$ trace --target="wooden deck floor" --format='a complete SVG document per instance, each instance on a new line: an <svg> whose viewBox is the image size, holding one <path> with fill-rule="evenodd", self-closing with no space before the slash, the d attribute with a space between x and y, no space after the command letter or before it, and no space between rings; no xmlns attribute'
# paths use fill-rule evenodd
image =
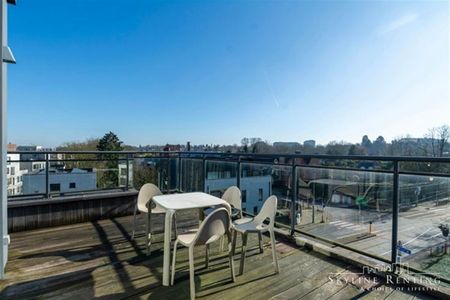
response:
<svg viewBox="0 0 450 300"><path fill-rule="evenodd" d="M161 287L162 267L162 234L157 234L151 257L145 254L142 230L134 242L130 239L132 217L124 217L116 219L58 227L12 234L11 239L9 262L7 266L7 279L0 282L0 298L5 299L26 299L30 298L57 299L89 299L94 298L117 299L129 298L138 299L189 299L189 279L187 265L187 250L182 248L179 253L175 285L171 287ZM197 252L196 271L197 298L202 299L370 299L433 299L424 295L401 292L381 283L378 291L367 291L367 284L337 284L328 278L333 273L333 278L341 280L360 277L357 270L340 261L329 258L316 253L295 247L284 242L278 242L276 246L281 272L275 275L271 261L271 254L267 236L265 238L264 253L260 254L256 248L248 253L245 275L238 276L235 283L230 281L226 254L219 252L218 246L212 249L211 263L208 269L204 269L204 248L199 247ZM196 224L190 211L177 216L179 227L188 227ZM154 218L156 231L161 231L162 218ZM236 254L235 266L237 272L239 260ZM256 247L256 238L248 242ZM139 217L141 230L143 227L143 218Z"/></svg>

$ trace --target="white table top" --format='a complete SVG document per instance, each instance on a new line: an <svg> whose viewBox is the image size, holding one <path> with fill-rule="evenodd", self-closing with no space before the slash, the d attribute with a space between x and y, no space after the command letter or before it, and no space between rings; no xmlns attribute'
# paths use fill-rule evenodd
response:
<svg viewBox="0 0 450 300"><path fill-rule="evenodd" d="M225 201L219 198L206 193L198 192L191 192L193 193L170 194L154 196L153 201L165 209L178 210L186 209L199 208L220 205L226 203Z"/></svg>

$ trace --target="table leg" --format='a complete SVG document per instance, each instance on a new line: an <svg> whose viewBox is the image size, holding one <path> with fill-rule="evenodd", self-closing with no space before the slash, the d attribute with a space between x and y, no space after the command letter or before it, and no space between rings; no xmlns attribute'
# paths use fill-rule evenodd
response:
<svg viewBox="0 0 450 300"><path fill-rule="evenodd" d="M165 215L164 238L164 245L163 272L163 286L169 286L170 284L170 263L171 243L172 219L174 212L173 210L167 210Z"/></svg>

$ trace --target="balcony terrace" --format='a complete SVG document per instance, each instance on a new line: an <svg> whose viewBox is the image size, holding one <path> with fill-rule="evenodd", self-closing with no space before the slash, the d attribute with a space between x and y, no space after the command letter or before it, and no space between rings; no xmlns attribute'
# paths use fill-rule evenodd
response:
<svg viewBox="0 0 450 300"><path fill-rule="evenodd" d="M143 230L145 218L138 216L141 229L135 240L131 240L132 215L137 190L143 182L154 182L166 193L202 191L220 196L221 191L231 185L239 185L243 193L243 205L248 215L258 213L261 199L272 193L278 197L276 249L281 271L278 275L273 272L270 247L266 242L264 254L259 254L256 239L248 242L256 247L247 253L246 272L230 283L226 254L214 245L209 269L204 269L204 248L198 247L196 253L196 292L199 299L358 299L418 299L447 298L449 294L449 260L447 240L436 225L450 223L450 203L449 159L419 158L305 156L299 155L264 155L180 152L170 153L132 153L64 152L59 159L52 159L49 152L38 160L45 164L44 175L54 164L88 168L97 174L97 190L69 192L51 190L52 176L46 175L44 184L33 194L10 196L8 208L8 224L11 241L5 280L0 281L1 299L28 298L121 298L185 299L189 298L189 275L186 248L179 252L175 285L170 287L162 286L163 217L152 218L153 227L157 233L150 257L146 255ZM198 225L198 212L190 210L177 214L178 229L182 231ZM113 172L118 178L115 186L105 186L104 172ZM360 161L371 163L371 169L360 169ZM234 265L239 263L239 241ZM428 278L422 281L415 278Z"/></svg>
<svg viewBox="0 0 450 300"><path fill-rule="evenodd" d="M152 246L152 256L146 256L143 234L139 234L135 240L130 239L132 217L120 217L104 220L19 232L11 235L10 256L6 272L6 279L0 282L1 299L33 299L37 298L54 299L128 298L151 299L189 299L189 280L186 249L182 249L179 253L176 281L174 286L166 287L161 286L162 268L162 234L157 235L156 241ZM422 293L403 292L379 278L379 287L385 289L374 291L368 290L375 285L364 280L365 275L361 275L361 270L344 262L304 248L300 248L280 237L276 246L281 271L278 275L273 272L270 248L266 244L264 253L260 256L256 239L249 241L249 245L255 245L254 250L249 252L244 275L238 276L235 283L230 282L226 253L220 253L218 246L212 249L212 255L209 268L204 270L204 252L202 247L197 248L196 259L196 275L197 297L201 299L287 299L348 299L352 298L377 299L431 299ZM178 216L179 228L187 228L194 225L195 212L190 211ZM163 219L157 217L154 224L155 230L161 232ZM140 217L140 228L144 228L144 218ZM330 281L329 277L343 282L339 284ZM344 284L345 280L354 282Z"/></svg>

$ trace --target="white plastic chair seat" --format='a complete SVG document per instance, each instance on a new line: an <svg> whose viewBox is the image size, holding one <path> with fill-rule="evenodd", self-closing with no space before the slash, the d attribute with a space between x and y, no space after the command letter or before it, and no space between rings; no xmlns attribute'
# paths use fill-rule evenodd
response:
<svg viewBox="0 0 450 300"><path fill-rule="evenodd" d="M178 235L178 240L182 245L187 247L192 244L198 232L198 229L194 229L185 232Z"/></svg>
<svg viewBox="0 0 450 300"><path fill-rule="evenodd" d="M244 218L237 219L233 221L234 226L246 223L253 221L253 218L251 217L242 217Z"/></svg>
<svg viewBox="0 0 450 300"><path fill-rule="evenodd" d="M264 224L259 224L255 222L251 221L246 223L240 224L234 226L234 230L241 233L252 232L264 232L269 230L269 226L263 223Z"/></svg>

